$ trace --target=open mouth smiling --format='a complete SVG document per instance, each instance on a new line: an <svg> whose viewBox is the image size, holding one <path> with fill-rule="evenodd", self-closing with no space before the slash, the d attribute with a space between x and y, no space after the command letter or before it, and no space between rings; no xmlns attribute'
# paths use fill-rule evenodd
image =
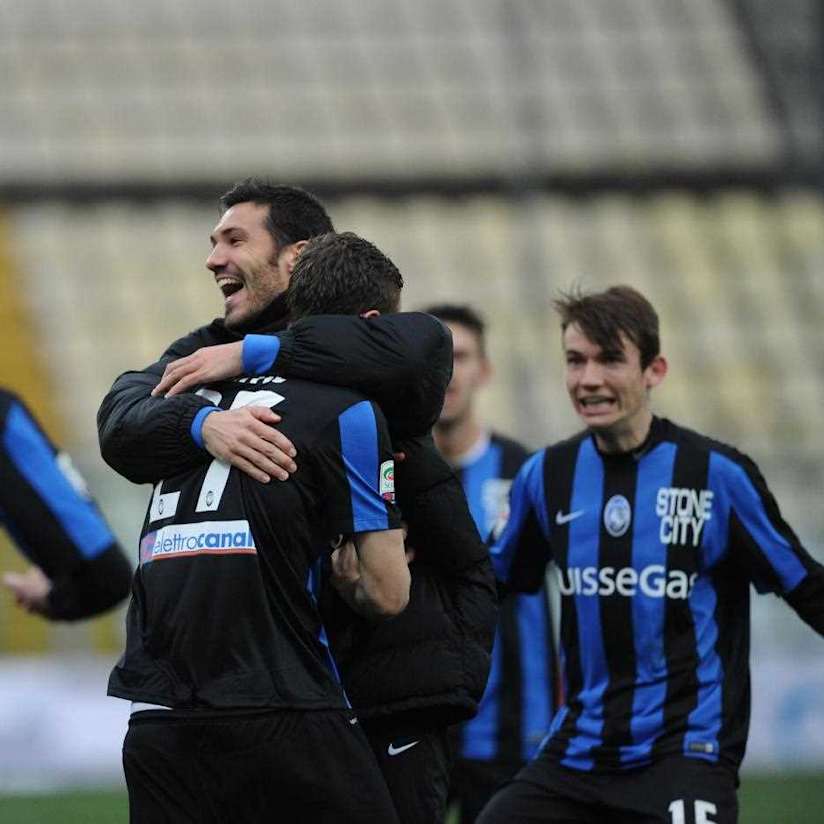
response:
<svg viewBox="0 0 824 824"><path fill-rule="evenodd" d="M242 289L244 284L239 280L232 278L222 277L215 280L217 285L226 299Z"/></svg>

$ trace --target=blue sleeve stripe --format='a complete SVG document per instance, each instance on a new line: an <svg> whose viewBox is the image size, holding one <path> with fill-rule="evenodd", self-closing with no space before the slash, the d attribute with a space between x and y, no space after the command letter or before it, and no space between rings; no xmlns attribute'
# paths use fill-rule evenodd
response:
<svg viewBox="0 0 824 824"><path fill-rule="evenodd" d="M379 492L379 465L377 425L371 403L367 401L362 401L349 408L339 416L341 450L350 489L354 532L385 530L389 528L389 521L385 503Z"/></svg>
<svg viewBox="0 0 824 824"><path fill-rule="evenodd" d="M505 583L509 578L510 568L517 549L521 534L530 512L534 510L535 501L539 501L539 510L543 509L544 518L541 524L547 535L546 524L546 504L543 493L543 461L546 450L541 450L526 461L514 479L510 494L510 514L503 531L490 550L494 570L497 577ZM536 500L535 495L541 495Z"/></svg>
<svg viewBox="0 0 824 824"><path fill-rule="evenodd" d="M253 376L265 374L273 369L278 357L280 346L280 339L272 335L249 334L245 336L242 346L242 362L244 374Z"/></svg>
<svg viewBox="0 0 824 824"><path fill-rule="evenodd" d="M744 468L718 453L713 453L711 457L711 474L715 474L713 470L726 472L731 476L729 484L732 507L749 534L753 539L766 560L775 572L780 582L784 592L790 592L806 577L807 572L788 539L777 530L767 512L762 499Z"/></svg>
<svg viewBox="0 0 824 824"><path fill-rule="evenodd" d="M202 429L205 418L213 412L221 411L219 407L211 407L205 407L199 411L195 416L190 427L190 434L199 448L204 448L202 436Z"/></svg>
<svg viewBox="0 0 824 824"><path fill-rule="evenodd" d="M19 472L31 486L84 558L93 558L99 555L115 541L114 536L92 502L79 494L66 477L57 464L53 448L20 404L13 404L9 410L6 428L3 434L3 443L7 453Z"/></svg>

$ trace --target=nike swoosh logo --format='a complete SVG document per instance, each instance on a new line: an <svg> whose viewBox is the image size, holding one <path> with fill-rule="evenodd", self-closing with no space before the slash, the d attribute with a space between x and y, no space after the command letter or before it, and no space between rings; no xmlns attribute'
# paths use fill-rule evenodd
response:
<svg viewBox="0 0 824 824"><path fill-rule="evenodd" d="M387 751L390 756L396 756L417 745L420 742L417 740L399 747L395 747L394 744L390 743Z"/></svg>
<svg viewBox="0 0 824 824"><path fill-rule="evenodd" d="M358 718L356 717L352 718L350 718L348 722L350 725L354 725L358 723Z"/></svg>
<svg viewBox="0 0 824 824"><path fill-rule="evenodd" d="M559 511L556 514L555 521L557 525L563 525L575 519L584 514L585 510L578 510L567 513L563 513Z"/></svg>

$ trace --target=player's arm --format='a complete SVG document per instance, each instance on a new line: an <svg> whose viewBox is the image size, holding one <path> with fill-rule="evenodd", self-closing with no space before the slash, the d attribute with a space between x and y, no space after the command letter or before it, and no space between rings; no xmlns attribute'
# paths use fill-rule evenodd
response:
<svg viewBox="0 0 824 824"><path fill-rule="evenodd" d="M365 616L376 617L396 614L404 608L408 599L410 580L405 554L400 513L394 502L394 462L385 418L376 403L364 400L354 404L342 412L320 436L309 457L320 485L319 505L323 513L325 535L331 539L340 535L353 537L353 541L338 548L332 556L332 583L352 608Z"/></svg>
<svg viewBox="0 0 824 824"><path fill-rule="evenodd" d="M206 340L195 332L173 343L156 362L139 371L128 371L119 376L103 400L97 414L98 435L103 459L118 473L134 483L154 482L211 460L210 456L192 436L191 430L195 417L200 411L213 406L209 401L196 395L183 395L167 403L161 398L151 398L151 393L160 380L167 363L193 351Z"/></svg>
<svg viewBox="0 0 824 824"><path fill-rule="evenodd" d="M402 612L409 601L410 575L406 560L402 529L358 533L333 552L331 561L332 575L332 584L350 607L362 616L373 619L391 617Z"/></svg>
<svg viewBox="0 0 824 824"><path fill-rule="evenodd" d="M0 402L0 516L22 552L33 565L26 573L6 573L4 582L24 609L54 620L72 620L92 616L113 607L128 595L132 575L131 566L66 455L57 451L20 400L4 392Z"/></svg>
<svg viewBox="0 0 824 824"><path fill-rule="evenodd" d="M521 468L513 482L510 492L510 514L500 536L491 536L492 545L490 551L496 576L505 584L506 590L534 593L539 590L544 581L546 566L551 557L548 521L544 488L544 464L547 459L546 451L542 450L533 455Z"/></svg>
<svg viewBox="0 0 824 824"><path fill-rule="evenodd" d="M824 567L811 557L782 516L778 505L756 465L748 457L735 453L734 458L714 453L710 465L711 476L719 476L723 482L716 485L728 500L713 501L713 511L728 512L730 545L738 560L748 571L759 592L773 592L779 595L819 634L824 635Z"/></svg>
<svg viewBox="0 0 824 824"><path fill-rule="evenodd" d="M98 432L102 457L116 471L134 483L153 483L216 458L232 464L262 483L273 477L282 480L295 470L293 445L272 426L281 420L279 415L264 407L252 407L222 411L204 397L189 393L166 397L152 395L168 365L203 345L205 339L196 332L172 345L157 362L141 371L127 372L120 376L104 399L98 412Z"/></svg>
<svg viewBox="0 0 824 824"><path fill-rule="evenodd" d="M243 342L210 347L168 363L155 393L172 397L207 382L245 374L252 375L273 374L354 388L378 402L386 413L394 434L406 436L427 433L438 417L452 369L452 346L449 331L435 317L422 313L399 313L366 319L353 316L315 316L302 319L285 331L272 335L247 335Z"/></svg>

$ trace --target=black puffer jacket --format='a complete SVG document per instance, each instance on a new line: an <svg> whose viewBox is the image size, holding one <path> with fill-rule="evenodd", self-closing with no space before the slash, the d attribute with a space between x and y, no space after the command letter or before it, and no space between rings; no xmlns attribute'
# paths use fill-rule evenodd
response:
<svg viewBox="0 0 824 824"><path fill-rule="evenodd" d="M397 734L438 728L474 717L486 684L497 617L496 585L488 554L469 511L461 482L437 451L430 436L399 442L395 447L406 454L406 459L396 464L396 483L399 506L409 526L408 545L415 548L415 559L411 564L411 589L408 607L399 616L382 622L368 622L349 609L330 586L326 588L323 606L325 622L348 696L363 723L374 728L382 724Z"/></svg>

